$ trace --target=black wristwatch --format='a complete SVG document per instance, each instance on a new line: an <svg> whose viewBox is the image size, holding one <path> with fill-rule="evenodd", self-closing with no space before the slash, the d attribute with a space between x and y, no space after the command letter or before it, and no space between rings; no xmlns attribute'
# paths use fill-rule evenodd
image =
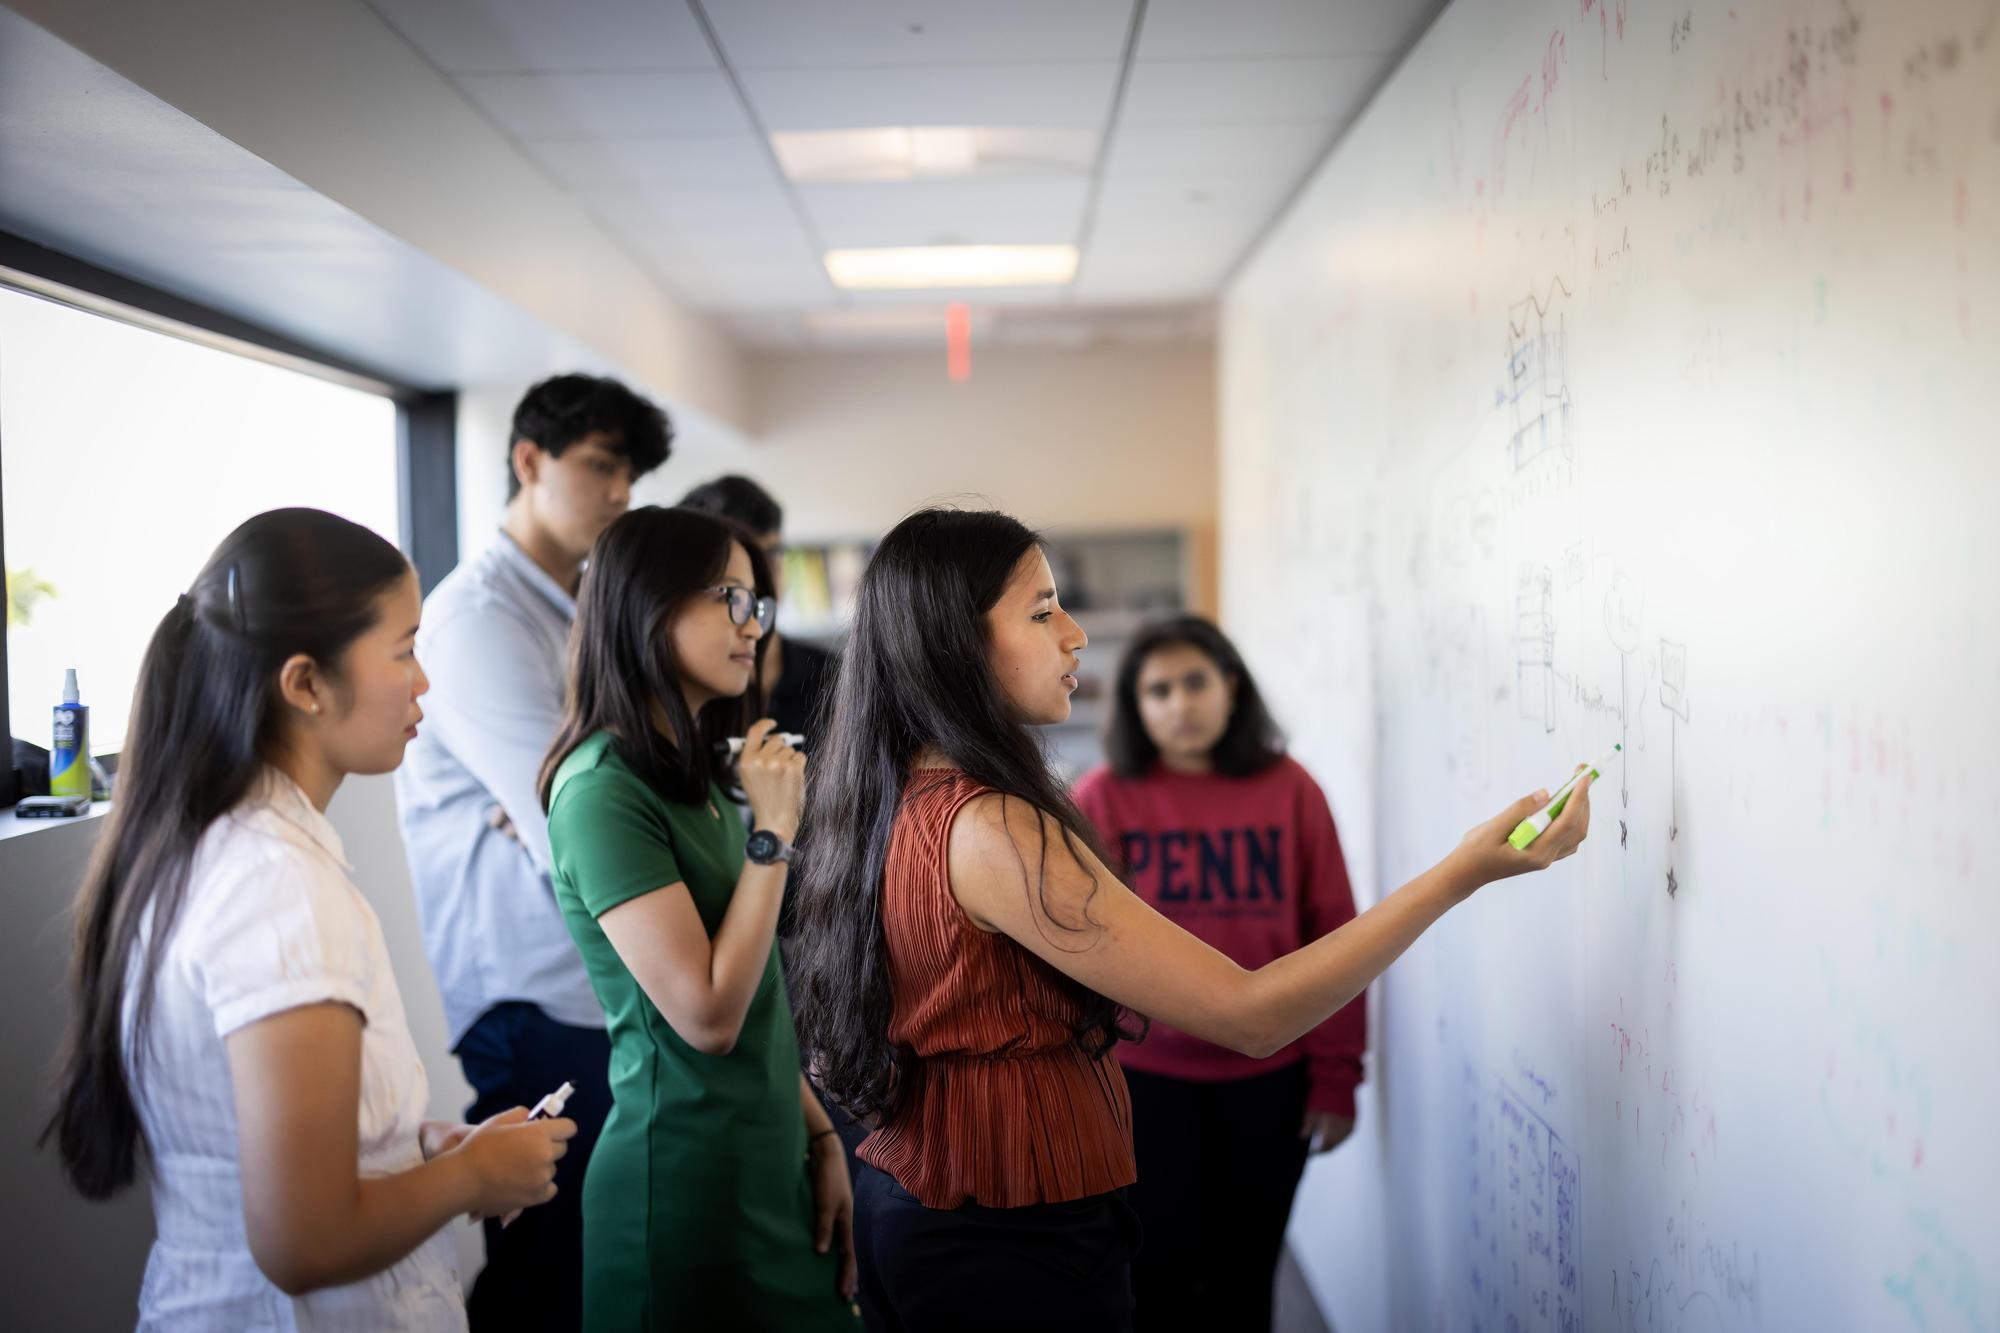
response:
<svg viewBox="0 0 2000 1333"><path fill-rule="evenodd" d="M790 843L769 829L757 829L750 833L745 846L745 854L748 860L759 865L768 865L792 862L795 848Z"/></svg>

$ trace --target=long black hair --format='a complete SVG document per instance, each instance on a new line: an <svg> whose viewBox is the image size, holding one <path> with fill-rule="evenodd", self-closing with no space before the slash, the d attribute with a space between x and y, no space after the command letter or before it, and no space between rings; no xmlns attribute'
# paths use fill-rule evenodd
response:
<svg viewBox="0 0 2000 1333"><path fill-rule="evenodd" d="M579 745L599 731L609 731L616 753L634 773L665 798L684 805L706 802L711 781L729 790L733 782L729 757L716 743L742 735L760 707L754 683L741 697L712 699L696 716L687 706L669 639L671 620L688 603L707 594L724 576L734 545L747 552L758 597L772 593L769 566L751 534L730 520L695 510L646 506L628 511L605 530L593 546L579 592L569 648L569 682L563 723L538 777L538 796L546 809L558 767ZM664 712L672 734L664 736L655 723L655 707ZM767 638L759 638L756 650L760 672Z"/></svg>
<svg viewBox="0 0 2000 1333"><path fill-rule="evenodd" d="M1135 778L1147 775L1158 760L1158 750L1145 730L1138 706L1138 681L1147 658L1164 647L1189 646L1209 658L1223 677L1235 684L1235 699L1226 729L1210 753L1214 772L1229 777L1246 777L1267 768L1284 755L1284 739L1268 710L1253 677L1233 643L1214 622L1196 615L1181 615L1145 624L1129 641L1117 668L1105 739L1107 762L1118 777Z"/></svg>
<svg viewBox="0 0 2000 1333"><path fill-rule="evenodd" d="M907 517L884 538L864 572L829 711L809 764L794 891L798 896L792 987L800 1045L825 1094L856 1117L894 1115L901 1054L890 1047L891 994L880 901L891 834L913 762L927 749L1007 799L1018 799L1055 821L1069 853L1083 845L1103 859L1092 827L1074 806L1036 734L1012 715L990 667L985 614L995 605L1022 559L1040 547L1037 535L1005 513L926 509ZM1123 1033L1118 1004L1058 975L1056 979L1078 1005L1073 1039L1091 1057L1104 1057Z"/></svg>
<svg viewBox="0 0 2000 1333"><path fill-rule="evenodd" d="M209 825L240 802L284 744L284 705L278 690L278 669L292 656L305 653L339 688L343 654L379 618L379 595L410 571L396 547L365 527L316 509L280 509L254 516L229 534L151 636L140 668L113 810L89 864L78 899L71 979L71 1015L62 1053L57 1107L41 1138L56 1140L64 1171L76 1189L94 1200L108 1197L133 1182L144 1137L125 1060L121 1019L129 974L138 988L129 1050L144 1052L158 965L181 908L197 844ZM142 947L139 932L149 907L153 918ZM128 973L135 948L145 954L136 973Z"/></svg>

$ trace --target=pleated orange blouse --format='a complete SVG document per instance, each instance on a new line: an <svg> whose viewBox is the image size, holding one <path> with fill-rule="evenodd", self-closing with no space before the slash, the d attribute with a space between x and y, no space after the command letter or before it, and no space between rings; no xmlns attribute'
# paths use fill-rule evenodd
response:
<svg viewBox="0 0 2000 1333"><path fill-rule="evenodd" d="M968 918L951 892L948 877L949 830L961 807L988 789L955 769L918 769L906 788L887 855L882 908L892 995L889 1041L916 1054L893 1116L863 1142L858 1154L930 1208L950 1209L969 1201L996 1208L1069 1201L1130 1185L1136 1179L1128 1088L1115 1057L1090 1059L1071 1036L1080 1012L1061 975L1005 935L983 931Z"/></svg>

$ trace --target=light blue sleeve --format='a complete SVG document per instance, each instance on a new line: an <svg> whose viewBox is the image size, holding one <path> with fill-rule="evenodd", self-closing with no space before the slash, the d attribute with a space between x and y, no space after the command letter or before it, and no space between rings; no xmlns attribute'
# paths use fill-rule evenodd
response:
<svg viewBox="0 0 2000 1333"><path fill-rule="evenodd" d="M551 861L546 817L536 794L536 777L561 725L564 705L564 665L559 655L553 662L541 636L516 614L492 605L461 610L423 636L419 658L432 686L422 701L428 731L485 789L511 820L519 840L538 870L549 874Z"/></svg>

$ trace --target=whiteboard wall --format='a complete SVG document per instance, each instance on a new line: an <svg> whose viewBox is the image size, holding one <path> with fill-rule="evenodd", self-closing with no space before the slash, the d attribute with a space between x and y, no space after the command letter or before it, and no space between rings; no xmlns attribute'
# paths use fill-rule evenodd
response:
<svg viewBox="0 0 2000 1333"><path fill-rule="evenodd" d="M1222 326L1222 580L1226 614L1303 759L1326 783L1363 896L1397 885L1447 851L1470 824L1618 742L1628 757L1599 784L1590 843L1549 876L1493 886L1446 919L1378 984L1374 1060L1358 1136L1308 1176L1291 1239L1340 1333L1393 1330L2000 1329L2000 325L2000 2L1458 0L1416 48L1229 290Z"/></svg>

